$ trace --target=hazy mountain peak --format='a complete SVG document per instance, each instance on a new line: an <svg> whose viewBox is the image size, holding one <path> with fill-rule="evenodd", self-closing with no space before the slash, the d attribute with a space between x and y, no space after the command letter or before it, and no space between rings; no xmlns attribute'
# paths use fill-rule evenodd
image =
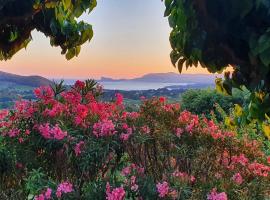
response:
<svg viewBox="0 0 270 200"><path fill-rule="evenodd" d="M1 71L0 72L0 81L3 82L9 82L9 83L21 85L33 87L37 87L45 85L51 85L52 83L53 82L43 77L39 76L26 76L18 75Z"/></svg>
<svg viewBox="0 0 270 200"><path fill-rule="evenodd" d="M169 83L214 83L214 81L217 75L209 74L181 74L172 72L168 72L166 73L152 73L146 74L140 77L131 79L116 79L105 77L103 77L99 80L102 82L121 81L149 82Z"/></svg>

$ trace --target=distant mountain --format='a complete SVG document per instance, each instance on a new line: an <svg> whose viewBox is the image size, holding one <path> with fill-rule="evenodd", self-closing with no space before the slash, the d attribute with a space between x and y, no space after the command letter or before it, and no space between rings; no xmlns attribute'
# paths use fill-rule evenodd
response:
<svg viewBox="0 0 270 200"><path fill-rule="evenodd" d="M121 81L127 81L130 79L115 79L107 77L101 77L101 79L97 81L104 82L111 82L118 81L116 82Z"/></svg>
<svg viewBox="0 0 270 200"><path fill-rule="evenodd" d="M23 76L9 73L0 71L0 82L7 84L18 85L28 86L31 87L36 87L48 85L51 85L53 82L43 77L39 76Z"/></svg>
<svg viewBox="0 0 270 200"><path fill-rule="evenodd" d="M168 73L153 73L147 74L141 77L130 79L115 79L104 77L103 77L98 81L101 82L113 82L124 81L145 82L164 83L206 83L213 84L216 77L220 77L222 75L204 74L181 74L170 72Z"/></svg>

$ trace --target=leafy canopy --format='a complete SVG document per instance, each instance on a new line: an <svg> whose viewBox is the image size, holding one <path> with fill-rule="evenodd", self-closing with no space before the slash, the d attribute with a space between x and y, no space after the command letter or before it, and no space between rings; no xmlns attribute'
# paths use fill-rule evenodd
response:
<svg viewBox="0 0 270 200"><path fill-rule="evenodd" d="M180 73L183 66L190 67L200 64L211 72L219 72L225 69L228 65L232 65L235 71L231 74L227 73L223 85L229 93L232 87L246 86L250 90L260 89L269 92L270 90L270 0L240 0L242 1L230 0L165 0L166 9L165 16L168 16L169 22L172 29L170 36L170 40L172 49L171 56L171 60L173 64L178 66Z"/></svg>
<svg viewBox="0 0 270 200"><path fill-rule="evenodd" d="M79 54L81 45L87 41L90 41L93 35L92 26L82 21L78 21L78 18L86 11L91 12L96 5L96 0L0 0L0 60L5 60L9 59L17 52L21 49L26 47L31 40L31 32L36 29L36 30L41 32L45 35L50 38L50 42L51 46L60 46L62 50L61 54L65 54L66 58L70 59Z"/></svg>

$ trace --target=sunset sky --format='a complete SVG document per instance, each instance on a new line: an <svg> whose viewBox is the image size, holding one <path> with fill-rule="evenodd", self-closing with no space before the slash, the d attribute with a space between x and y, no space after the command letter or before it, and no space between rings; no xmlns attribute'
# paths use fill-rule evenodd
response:
<svg viewBox="0 0 270 200"><path fill-rule="evenodd" d="M22 50L14 56L12 60L5 62L0 62L0 70L3 71L25 75L40 75L52 78L98 78L102 76L107 76L117 78L127 78L140 76L146 73L163 72L178 72L171 64L169 56L170 51L169 36L170 29L166 18L163 17L164 7L162 0L98 0L98 5L94 11L89 15L85 15L81 18L93 25L94 32L94 36L91 42L83 45L80 55L68 62L62 54L60 48L51 47L49 44L49 39L37 32L32 32L33 40L29 45L26 50ZM205 73L208 71L201 69L195 68L184 73Z"/></svg>

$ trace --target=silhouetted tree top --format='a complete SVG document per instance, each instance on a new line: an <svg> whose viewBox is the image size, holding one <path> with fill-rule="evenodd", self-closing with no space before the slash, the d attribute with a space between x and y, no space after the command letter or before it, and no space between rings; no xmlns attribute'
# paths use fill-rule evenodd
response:
<svg viewBox="0 0 270 200"><path fill-rule="evenodd" d="M96 0L0 0L0 60L5 60L9 59L17 52L21 49L26 47L31 40L31 32L36 29L38 31L42 32L45 36L49 37L51 46L60 46L62 50L62 54L65 54L66 58L69 59L79 54L81 45L87 41L91 40L93 35L92 26L82 21L78 21L78 18L86 11L91 12L96 5Z"/></svg>
<svg viewBox="0 0 270 200"><path fill-rule="evenodd" d="M165 14L168 18L172 31L170 35L170 40L172 49L171 56L171 60L174 65L178 66L180 73L183 66L189 67L200 64L211 72L218 72L223 70L229 65L233 65L234 71L232 74L225 74L225 80L222 86L230 93L231 87L237 87L244 85L251 90L262 90L270 93L270 0L169 0L165 0L166 9Z"/></svg>
<svg viewBox="0 0 270 200"><path fill-rule="evenodd" d="M225 93L230 94L232 87L242 88L243 85L251 91L248 104L245 107L248 120L257 119L262 121L270 115L270 0L164 0L166 7L165 16L168 16L169 22L172 29L170 36L170 40L172 48L171 57L172 64L176 65L181 73L183 66L190 67L200 64L211 72L220 72L230 65L234 68L234 73L225 73L225 80L216 79L217 88Z"/></svg>

